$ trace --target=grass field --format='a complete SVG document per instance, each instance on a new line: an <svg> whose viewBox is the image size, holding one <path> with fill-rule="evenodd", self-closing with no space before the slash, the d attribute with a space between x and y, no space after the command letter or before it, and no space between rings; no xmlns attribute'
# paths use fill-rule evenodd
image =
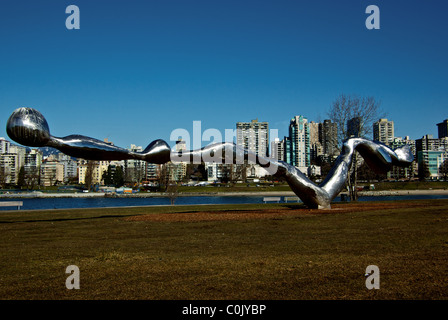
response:
<svg viewBox="0 0 448 320"><path fill-rule="evenodd" d="M290 188L286 183L282 184L272 184L268 183L254 184L243 184L239 184L217 187L212 185L208 186L179 186L179 192L190 193L212 193L235 192L261 192L268 191L287 192L292 190ZM376 191L393 190L418 190L441 189L448 189L448 181L416 181L408 182L410 181L403 182L397 181L395 182L377 182L373 183ZM359 182L359 186L369 186L371 183Z"/></svg>
<svg viewBox="0 0 448 320"><path fill-rule="evenodd" d="M0 212L0 299L269 299L446 299L448 295L448 200L431 201L350 203L334 205L332 210L309 210L298 204L274 204L203 206L176 206L135 208ZM380 270L380 290L368 290L365 285L364 271L368 265L377 265ZM65 270L71 264L80 268L80 290L68 290L65 286L67 275Z"/></svg>

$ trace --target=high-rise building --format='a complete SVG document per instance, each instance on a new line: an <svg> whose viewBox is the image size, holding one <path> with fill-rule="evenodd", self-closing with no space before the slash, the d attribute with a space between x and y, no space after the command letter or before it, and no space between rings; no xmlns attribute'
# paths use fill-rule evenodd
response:
<svg viewBox="0 0 448 320"><path fill-rule="evenodd" d="M338 143L338 130L337 123L332 122L332 121L327 119L322 123L320 124L319 129L319 139L323 147L323 154L330 156L336 156L338 153L337 145Z"/></svg>
<svg viewBox="0 0 448 320"><path fill-rule="evenodd" d="M381 142L387 145L391 144L394 138L394 123L393 121L389 121L386 119L379 119L379 121L375 122L373 125L373 136L374 140Z"/></svg>
<svg viewBox="0 0 448 320"><path fill-rule="evenodd" d="M245 149L253 152L260 156L269 156L269 141L268 126L268 122L260 122L256 119L249 122L237 122L236 126L237 132L237 144Z"/></svg>
<svg viewBox="0 0 448 320"><path fill-rule="evenodd" d="M284 150L284 156L283 161L284 161L289 164L293 163L292 162L291 147L291 140L290 138L285 136L283 140Z"/></svg>
<svg viewBox="0 0 448 320"><path fill-rule="evenodd" d="M0 137L0 154L9 153L10 142L4 138L2 137Z"/></svg>
<svg viewBox="0 0 448 320"><path fill-rule="evenodd" d="M18 175L20 168L18 164L18 155L15 153L4 153L0 155L0 184L8 183L12 184L16 184L18 180Z"/></svg>
<svg viewBox="0 0 448 320"><path fill-rule="evenodd" d="M290 164L300 168L305 168L310 166L310 141L309 124L307 118L300 116L296 116L290 120L289 131L291 159Z"/></svg>
<svg viewBox="0 0 448 320"><path fill-rule="evenodd" d="M439 140L441 138L448 137L448 119L446 119L440 123L437 124L438 128L438 136Z"/></svg>
<svg viewBox="0 0 448 320"><path fill-rule="evenodd" d="M124 170L125 182L132 183L139 183L146 180L146 161L134 159L124 160ZM142 146L138 146L131 144L130 148L127 149L132 152L142 152L143 150Z"/></svg>
<svg viewBox="0 0 448 320"><path fill-rule="evenodd" d="M30 152L25 155L25 162L24 166L26 174L37 174L38 176L40 166L41 166L43 157L42 152L38 149L31 149Z"/></svg>
<svg viewBox="0 0 448 320"><path fill-rule="evenodd" d="M43 163L42 162L41 169L41 185L46 186L52 186L61 183L63 183L64 179L64 165L55 160L51 160Z"/></svg>
<svg viewBox="0 0 448 320"><path fill-rule="evenodd" d="M319 156L323 154L323 148L320 137L319 133L320 131L321 123L317 123L313 121L312 121L308 124L309 128L310 158L311 161L316 160Z"/></svg>
<svg viewBox="0 0 448 320"><path fill-rule="evenodd" d="M448 152L444 150L440 150L438 151L419 151L417 159L419 164L419 170L423 169L422 164L425 163L427 169L429 174L429 179L440 179L442 175L440 172L440 167L447 158L448 160Z"/></svg>
<svg viewBox="0 0 448 320"><path fill-rule="evenodd" d="M418 161L413 161L411 165L406 167L393 166L391 170L387 174L388 178L397 180L402 179L409 179L417 175L418 167L417 162ZM415 140L411 140L408 135L404 139L400 137L395 137L389 145L393 150L408 145L413 155L415 160L417 160Z"/></svg>
<svg viewBox="0 0 448 320"><path fill-rule="evenodd" d="M96 161L91 165L92 175L92 184L102 184L103 182L103 172L107 172L110 161ZM81 159L78 159L78 180L79 184L85 184L89 163L85 160Z"/></svg>
<svg viewBox="0 0 448 320"><path fill-rule="evenodd" d="M57 159L64 167L64 182L71 178L75 178L77 175L77 162L74 160L69 156L62 153L58 153L57 155Z"/></svg>
<svg viewBox="0 0 448 320"><path fill-rule="evenodd" d="M448 158L448 137L443 137L438 139L434 139L432 135L426 135L419 139L416 140L416 151L419 171L425 168L428 168L431 179L435 179L439 178L439 168L443 161Z"/></svg>
<svg viewBox="0 0 448 320"><path fill-rule="evenodd" d="M159 177L160 167L160 165L151 163L147 163L146 168L146 180L149 181L157 181Z"/></svg>
<svg viewBox="0 0 448 320"><path fill-rule="evenodd" d="M347 136L350 137L360 137L361 133L362 123L362 119L359 117L355 117L347 121Z"/></svg>
<svg viewBox="0 0 448 320"><path fill-rule="evenodd" d="M285 155L285 150L284 145L285 141L278 138L275 138L274 141L271 142L271 155L270 157L274 159L284 161Z"/></svg>
<svg viewBox="0 0 448 320"><path fill-rule="evenodd" d="M448 149L448 137L445 137L438 139L433 138L433 135L426 135L419 139L415 140L416 148L416 152L423 151L438 151L442 149L444 150Z"/></svg>
<svg viewBox="0 0 448 320"><path fill-rule="evenodd" d="M169 177L171 181L181 182L186 176L187 174L187 165L189 165L185 162L168 162L167 165L167 169L169 172ZM177 152L185 151L187 150L186 145L186 141L182 139L180 139L176 141L175 150Z"/></svg>
<svg viewBox="0 0 448 320"><path fill-rule="evenodd" d="M25 162L26 148L24 147L12 144L7 140L3 138L0 138L0 179L1 184L16 184L18 181L18 176L20 169L24 166Z"/></svg>

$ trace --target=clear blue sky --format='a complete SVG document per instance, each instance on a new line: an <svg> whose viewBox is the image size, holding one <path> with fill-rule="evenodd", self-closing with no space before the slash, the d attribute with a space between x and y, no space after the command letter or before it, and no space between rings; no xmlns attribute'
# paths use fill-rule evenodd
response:
<svg viewBox="0 0 448 320"><path fill-rule="evenodd" d="M278 129L280 137L287 134L288 121L295 115L304 115L310 120L324 120L331 104L340 93L372 96L381 101L388 118L395 121L396 136L408 135L415 139L427 134L437 135L436 123L448 118L448 34L448 1L340 0L336 1L188 0L105 1L57 0L27 1L0 1L0 135L8 139L5 128L7 119L13 110L22 106L34 107L42 112L49 122L51 133L57 137L77 133L101 139L107 138L123 148L133 144L145 146L154 139L161 138L169 141L171 131L179 127L192 131L193 120L202 120L202 129L234 129L236 122L256 119L269 122L271 128ZM367 30L365 8L371 4L377 5L381 11L381 30ZM67 30L65 8L72 3L80 8L80 30Z"/></svg>

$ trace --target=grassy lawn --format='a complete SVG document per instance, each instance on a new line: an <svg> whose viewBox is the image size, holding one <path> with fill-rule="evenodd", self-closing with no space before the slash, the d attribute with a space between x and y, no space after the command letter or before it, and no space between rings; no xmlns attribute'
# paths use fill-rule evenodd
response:
<svg viewBox="0 0 448 320"><path fill-rule="evenodd" d="M309 210L300 205L271 204L206 206L168 206L164 207L35 211L9 211L0 213L0 299L302 299L446 299L448 292L448 200L426 201L404 202L396 208L363 209L354 204L340 204L331 210ZM373 264L380 268L380 290L366 290L364 274L366 267ZM68 265L77 265L80 270L80 290L68 290L65 286L66 277L65 270ZM207 220L196 219L204 210L217 217L233 216L238 218ZM190 220L176 220L179 216L193 218ZM261 217L250 214L269 212Z"/></svg>
<svg viewBox="0 0 448 320"><path fill-rule="evenodd" d="M207 186L179 186L179 192L192 193L209 193L232 192L249 192L272 191L286 192L291 191L290 187L286 184L276 184L263 183L259 184L238 184L218 187L213 185ZM416 181L408 182L410 181L402 182L398 181L396 182L379 182L373 183L376 191L391 190L417 190L440 189L448 189L448 181ZM360 181L359 186L370 185L369 183L361 183Z"/></svg>
<svg viewBox="0 0 448 320"><path fill-rule="evenodd" d="M402 182L396 181L398 182L386 182L374 183L375 187L375 190L418 190L439 189L444 189L444 190L448 189L448 181L422 181Z"/></svg>
<svg viewBox="0 0 448 320"><path fill-rule="evenodd" d="M207 186L179 186L179 192L194 193L203 193L201 192L210 193L236 192L249 192L272 191L291 191L290 187L286 184L258 184L258 186L255 184L234 184L236 185L221 186L219 187L211 185Z"/></svg>

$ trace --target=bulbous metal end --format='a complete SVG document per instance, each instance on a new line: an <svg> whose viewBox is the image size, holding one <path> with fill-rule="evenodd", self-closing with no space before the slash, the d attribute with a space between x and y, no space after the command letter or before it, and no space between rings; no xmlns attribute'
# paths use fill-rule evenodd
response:
<svg viewBox="0 0 448 320"><path fill-rule="evenodd" d="M166 163L170 161L171 151L169 146L164 140L158 139L153 141L146 147L146 148L143 152L145 160L148 162L158 164L162 164Z"/></svg>
<svg viewBox="0 0 448 320"><path fill-rule="evenodd" d="M12 113L7 122L7 126L6 130L9 137L16 142L26 146L35 147L44 147L49 141L51 136L48 124L43 115L38 111L34 109L26 107L22 107L17 109Z"/></svg>

